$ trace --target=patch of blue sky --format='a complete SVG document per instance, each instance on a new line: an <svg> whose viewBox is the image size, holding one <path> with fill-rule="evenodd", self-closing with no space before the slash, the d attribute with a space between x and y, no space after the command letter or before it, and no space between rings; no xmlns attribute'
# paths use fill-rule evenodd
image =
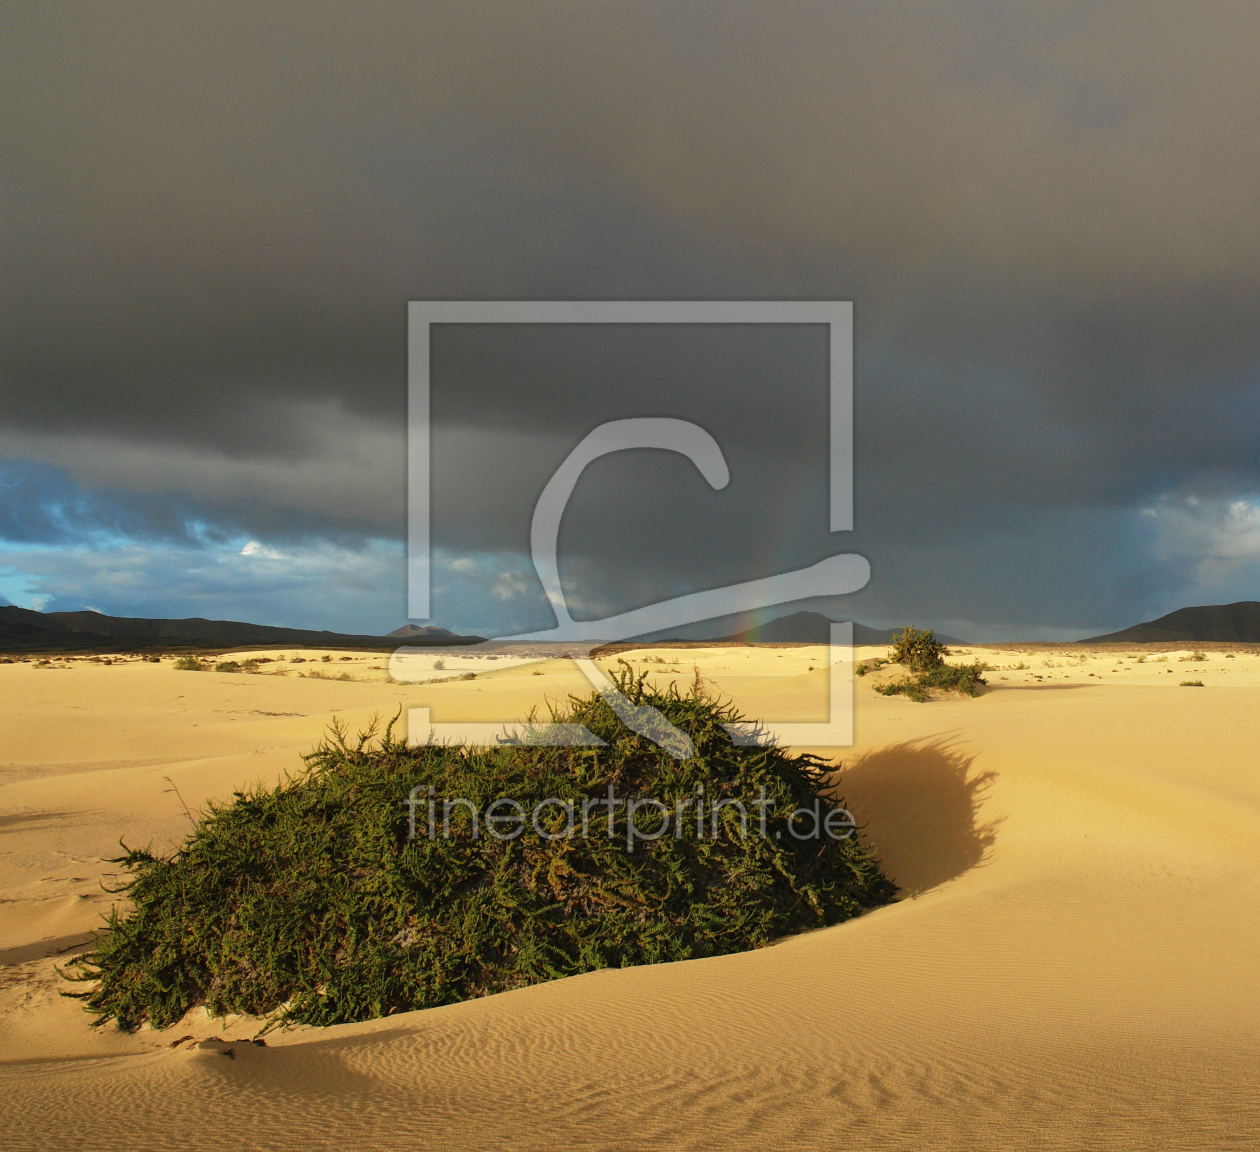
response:
<svg viewBox="0 0 1260 1152"><path fill-rule="evenodd" d="M0 592L12 603L45 611L97 610L112 615L175 618L195 616L373 635L389 632L405 621L403 546L394 540L368 540L356 548L318 540L276 549L263 543L250 551L250 541L238 539L224 545L131 539L113 536L107 546L0 546Z"/></svg>

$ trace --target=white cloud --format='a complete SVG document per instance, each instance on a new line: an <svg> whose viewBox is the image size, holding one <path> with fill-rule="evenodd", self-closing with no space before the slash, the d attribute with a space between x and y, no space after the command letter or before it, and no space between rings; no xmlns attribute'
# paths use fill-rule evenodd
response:
<svg viewBox="0 0 1260 1152"><path fill-rule="evenodd" d="M524 595L529 591L530 585L520 573L516 572L502 573L495 582L491 590L492 594L499 599L505 601L515 599Z"/></svg>
<svg viewBox="0 0 1260 1152"><path fill-rule="evenodd" d="M1188 591L1205 597L1249 599L1260 599L1260 498L1211 498L1166 496L1142 511L1142 517L1153 528L1152 553L1159 561L1186 566L1194 584Z"/></svg>
<svg viewBox="0 0 1260 1152"><path fill-rule="evenodd" d="M260 556L267 559L280 560L285 558L282 553L274 549L263 546L258 540L251 540L241 549L240 556Z"/></svg>

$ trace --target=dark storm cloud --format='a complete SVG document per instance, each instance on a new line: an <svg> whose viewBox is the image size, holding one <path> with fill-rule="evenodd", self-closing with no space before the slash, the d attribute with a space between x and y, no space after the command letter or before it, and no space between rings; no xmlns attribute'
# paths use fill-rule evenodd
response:
<svg viewBox="0 0 1260 1152"><path fill-rule="evenodd" d="M1221 500L1256 492L1259 136L1254 132L1260 16L1252 5L898 4L414 6L370 8L304 5L10 6L5 22L5 356L0 454L60 466L88 490L129 491L156 527L188 501L252 532L401 533L407 298L830 298L856 301L858 530L838 546L870 555L878 576L858 604L967 620L1118 625L1165 591L1169 573L1141 560L1146 543L1126 518L1171 492ZM603 557L626 575L610 601L639 601L750 569L765 556L735 529L737 496L753 523L775 516L791 489L813 492L787 448L809 438L809 404L752 405L723 396L721 441L735 463L772 467L760 499L733 486L728 507L711 501L683 461L610 461L593 471L566 532L577 567ZM521 518L486 515L492 493L510 486L522 507L590 424L651 401L670 375L610 381L614 412L577 366L547 379L554 403L531 408L484 384L496 355L488 342L446 399L435 393L436 449L450 483L436 495L454 547L520 550ZM806 351L762 361L747 347L713 351L699 397L790 363L808 368ZM837 546L815 528L787 526L780 551L795 564ZM615 518L598 512L634 485ZM665 561L644 550L647 540L665 541Z"/></svg>
<svg viewBox="0 0 1260 1152"><path fill-rule="evenodd" d="M196 512L191 507L175 508L169 498L151 500L133 492L85 491L70 480L60 468L20 461L9 463L0 459L0 540L23 545L60 545L80 542L86 538L116 538L146 536L189 537L189 524Z"/></svg>

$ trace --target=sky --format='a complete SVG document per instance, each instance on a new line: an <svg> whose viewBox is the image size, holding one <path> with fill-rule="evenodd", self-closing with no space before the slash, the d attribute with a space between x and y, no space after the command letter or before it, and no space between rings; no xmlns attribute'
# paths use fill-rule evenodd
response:
<svg viewBox="0 0 1260 1152"><path fill-rule="evenodd" d="M855 530L827 532L825 479L826 360L816 328L627 331L449 328L435 333L433 395L434 624L490 636L551 623L528 553L530 509L549 476L595 424L634 415L696 421L722 445L733 479L714 492L683 457L649 449L597 461L579 483L561 532L561 574L574 616L598 616L856 551L871 561L864 590L804 605L877 627L919 624L972 640L1067 639L1111 631L1187 605L1260 599L1260 132L1259 9L1252 3L824 3L240 4L8 4L0 18L2 371L0 375L0 604L142 616L195 616L378 634L406 623L407 300L853 300Z"/></svg>

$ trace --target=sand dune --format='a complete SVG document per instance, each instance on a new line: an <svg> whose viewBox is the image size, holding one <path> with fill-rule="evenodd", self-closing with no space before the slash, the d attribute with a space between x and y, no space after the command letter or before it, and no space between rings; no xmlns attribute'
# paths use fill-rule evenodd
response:
<svg viewBox="0 0 1260 1152"><path fill-rule="evenodd" d="M842 791L907 898L852 922L734 957L596 973L469 1003L357 1025L269 1034L266 1048L245 1044L257 1022L190 1017L165 1033L92 1030L77 1003L61 998L50 951L81 941L110 900L98 888L120 840L172 847L189 826L185 810L292 769L335 715L354 728L401 705L429 705L436 720L492 720L584 686L567 665L478 670L476 681L391 685L378 655L328 665L277 661L260 676L175 672L170 664L0 665L0 1137L6 1148L493 1148L1238 1149L1260 1146L1260 955L1260 657L1133 661L1134 654L970 651L998 666L983 697L918 703L873 693L885 671L855 681L857 746L843 752ZM821 648L653 650L653 675L689 681L697 667L752 713L786 721L821 719L825 688ZM355 681L299 678L313 668Z"/></svg>

